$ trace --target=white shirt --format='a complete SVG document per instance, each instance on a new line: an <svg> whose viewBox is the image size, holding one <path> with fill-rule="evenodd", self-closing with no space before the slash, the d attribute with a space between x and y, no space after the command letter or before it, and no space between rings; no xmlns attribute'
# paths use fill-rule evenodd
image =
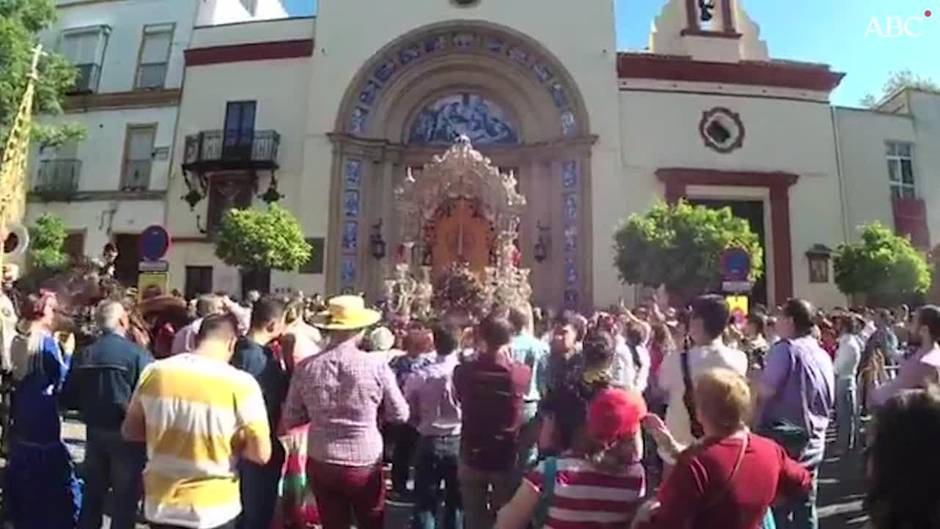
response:
<svg viewBox="0 0 940 529"><path fill-rule="evenodd" d="M646 347L640 345L636 347L636 352L640 365L636 367L634 357L624 339L618 335L616 339L616 345L614 357L609 370L613 382L625 388L642 394L647 387L651 363L650 355Z"/></svg>
<svg viewBox="0 0 940 529"><path fill-rule="evenodd" d="M859 368L863 345L861 337L851 334L843 334L839 339L834 364L834 374L837 379L854 379L857 375L858 368Z"/></svg>
<svg viewBox="0 0 940 529"><path fill-rule="evenodd" d="M676 440L683 448L692 444L695 440L691 432L691 421L683 400L685 389L681 360L681 352L675 352L664 357L659 376L660 388L668 393L668 405L665 423ZM708 345L694 347L688 351L688 361L690 377L693 383L696 377L710 370L722 368L733 370L742 376L746 376L748 365L747 355L739 350L726 347L720 337ZM675 461L667 454L660 450L661 457L671 463Z"/></svg>

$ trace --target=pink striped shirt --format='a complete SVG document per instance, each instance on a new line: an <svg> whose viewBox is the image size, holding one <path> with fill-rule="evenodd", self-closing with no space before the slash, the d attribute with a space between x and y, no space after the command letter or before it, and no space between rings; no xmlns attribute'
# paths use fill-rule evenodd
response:
<svg viewBox="0 0 940 529"><path fill-rule="evenodd" d="M593 463L580 458L564 457L558 458L554 492L544 527L552 529L622 529L629 526L645 492L645 471L640 462L633 463L620 473L613 474L599 470ZM544 462L526 476L525 480L537 490L541 491L544 478Z"/></svg>

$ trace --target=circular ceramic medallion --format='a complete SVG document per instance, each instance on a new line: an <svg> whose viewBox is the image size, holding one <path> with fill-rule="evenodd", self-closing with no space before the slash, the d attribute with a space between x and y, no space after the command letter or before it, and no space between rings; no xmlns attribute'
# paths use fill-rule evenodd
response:
<svg viewBox="0 0 940 529"><path fill-rule="evenodd" d="M723 107L715 107L704 112L699 125L699 132L704 141L706 146L720 153L729 153L743 146L745 134L745 129L739 114Z"/></svg>

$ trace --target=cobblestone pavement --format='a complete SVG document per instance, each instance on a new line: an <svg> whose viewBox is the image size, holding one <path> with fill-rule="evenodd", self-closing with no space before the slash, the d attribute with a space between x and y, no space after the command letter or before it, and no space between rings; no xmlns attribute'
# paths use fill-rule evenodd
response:
<svg viewBox="0 0 940 529"><path fill-rule="evenodd" d="M867 517L864 513L862 506L864 490L863 473L864 465L860 453L856 452L844 457L828 457L824 463L820 476L819 487L819 509L821 529L859 529L864 527ZM81 463L84 459L85 430L83 424L70 420L64 424L63 434L76 463ZM386 524L387 529L406 529L409 509L403 506L389 505ZM104 529L109 529L109 521L105 520ZM6 464L0 458L0 470ZM145 529L143 524L138 528Z"/></svg>

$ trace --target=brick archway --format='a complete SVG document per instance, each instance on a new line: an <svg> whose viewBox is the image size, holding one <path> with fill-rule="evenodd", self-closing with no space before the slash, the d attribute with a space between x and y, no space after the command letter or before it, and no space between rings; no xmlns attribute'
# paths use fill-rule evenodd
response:
<svg viewBox="0 0 940 529"><path fill-rule="evenodd" d="M797 174L785 172L730 171L694 168L662 168L656 171L657 178L665 184L665 198L668 203L673 204L686 197L688 186L716 186L765 188L769 190L773 255L774 279L773 291L775 302L780 303L793 296L792 242L790 222L789 189L800 179Z"/></svg>

